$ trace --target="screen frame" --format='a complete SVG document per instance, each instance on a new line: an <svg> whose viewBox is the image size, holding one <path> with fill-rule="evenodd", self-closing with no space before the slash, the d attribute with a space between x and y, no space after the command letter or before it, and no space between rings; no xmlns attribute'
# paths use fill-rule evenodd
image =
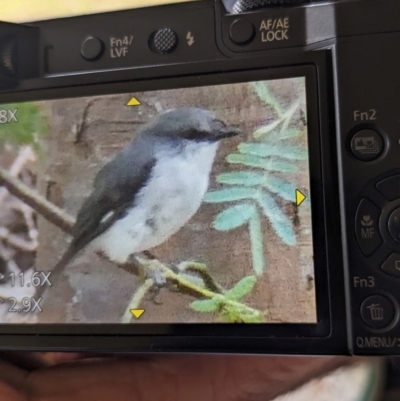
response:
<svg viewBox="0 0 400 401"><path fill-rule="evenodd" d="M4 348L20 348L22 343L26 349L67 347L71 349L90 349L149 350L197 351L201 349L238 352L256 350L271 352L298 353L302 342L301 353L307 354L312 353L348 353L346 342L346 320L344 302L343 264L341 246L340 227L338 223L339 203L337 176L335 125L333 90L333 73L330 69L331 53L323 51L280 59L268 60L262 58L235 60L208 64L206 70L213 70L212 74L196 74L171 78L49 89L0 95L0 103L122 93L137 91L168 89L208 85L215 83L222 84L259 80L291 78L301 76L306 76L308 129L317 142L310 141L310 161L313 165L310 172L312 200L314 249L317 243L321 244L323 252L319 251L315 266L315 283L318 323L296 324L258 324L254 325L210 324L144 324L124 325L110 324L46 325L12 324L0 325L0 341ZM118 344L110 345L110 339L118 336ZM331 290L333 286L337 287L333 304ZM253 339L243 348L244 339ZM331 207L328 214L325 208L326 203ZM136 339L132 345L132 335Z"/></svg>

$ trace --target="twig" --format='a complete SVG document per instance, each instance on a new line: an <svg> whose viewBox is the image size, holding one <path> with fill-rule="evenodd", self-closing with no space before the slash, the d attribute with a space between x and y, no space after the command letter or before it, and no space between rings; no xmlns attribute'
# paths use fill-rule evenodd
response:
<svg viewBox="0 0 400 401"><path fill-rule="evenodd" d="M126 308L122 318L122 323L130 323L132 319L132 314L130 311L133 309L138 309L144 297L148 291L152 288L155 283L155 281L151 278L148 279L146 279L144 283L139 287L131 300Z"/></svg>
<svg viewBox="0 0 400 401"><path fill-rule="evenodd" d="M12 247L20 250L26 252L33 252L37 250L38 245L37 241L33 240L31 241L27 241L20 237L16 235L11 233L6 227L0 227L0 239L5 243Z"/></svg>
<svg viewBox="0 0 400 401"><path fill-rule="evenodd" d="M81 143L83 140L84 134L87 128L87 121L89 110L94 103L96 99L91 99L86 105L83 111L82 119L80 125L78 126L74 143L75 144Z"/></svg>
<svg viewBox="0 0 400 401"><path fill-rule="evenodd" d="M18 155L9 169L10 176L14 177L18 177L18 176L27 162L29 161L33 162L35 160L35 156L30 146L27 146L20 149ZM8 189L4 187L0 189L0 205L3 203L5 198L8 193Z"/></svg>
<svg viewBox="0 0 400 401"><path fill-rule="evenodd" d="M148 266L151 270L155 270L161 272L167 281L175 283L178 287L183 288L186 293L188 291L195 296L202 298L212 299L216 298L226 305L235 308L248 315L255 316L260 316L261 312L242 303L228 298L223 294L209 290L194 283L171 270L170 268L156 259L150 261L146 261L138 257L134 257L142 266Z"/></svg>
<svg viewBox="0 0 400 401"><path fill-rule="evenodd" d="M26 225L28 229L28 234L31 240L33 241L37 241L38 237L38 230L37 230L33 215L33 209L26 204L22 202L19 202L18 208L22 213L24 217Z"/></svg>
<svg viewBox="0 0 400 401"><path fill-rule="evenodd" d="M53 204L16 178L11 175L8 171L0 167L0 185L4 186L12 194L24 202L50 222L57 226L67 233L71 234L76 219L73 218L64 211Z"/></svg>

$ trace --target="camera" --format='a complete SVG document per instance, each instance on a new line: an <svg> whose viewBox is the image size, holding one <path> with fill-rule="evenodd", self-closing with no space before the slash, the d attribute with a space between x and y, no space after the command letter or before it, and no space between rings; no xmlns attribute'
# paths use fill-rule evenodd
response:
<svg viewBox="0 0 400 401"><path fill-rule="evenodd" d="M23 24L0 23L0 202L0 336L1 350L88 350L146 352L200 352L321 355L400 355L399 293L400 273L400 157L399 94L400 2L392 0L303 1L299 0L203 1L54 19Z"/></svg>

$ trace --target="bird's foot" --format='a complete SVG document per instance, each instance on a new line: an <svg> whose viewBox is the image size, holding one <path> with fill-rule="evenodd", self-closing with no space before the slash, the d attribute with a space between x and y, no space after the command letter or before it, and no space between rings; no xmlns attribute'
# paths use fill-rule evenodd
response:
<svg viewBox="0 0 400 401"><path fill-rule="evenodd" d="M150 278L154 280L156 286L160 287L164 287L166 283L166 278L162 271L159 267L160 263L157 259L146 259L133 255L131 255L128 260L128 264L135 264L138 268L137 274L141 283Z"/></svg>

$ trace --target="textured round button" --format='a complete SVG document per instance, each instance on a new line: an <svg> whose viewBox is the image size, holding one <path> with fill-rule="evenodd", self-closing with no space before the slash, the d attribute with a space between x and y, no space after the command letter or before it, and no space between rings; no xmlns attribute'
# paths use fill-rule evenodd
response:
<svg viewBox="0 0 400 401"><path fill-rule="evenodd" d="M393 321L395 317L396 312L394 304L387 297L380 295L374 295L369 297L362 303L361 310L361 316L364 322L369 326L375 329L382 329L389 326Z"/></svg>
<svg viewBox="0 0 400 401"><path fill-rule="evenodd" d="M236 0L232 8L232 14L238 14L243 13L247 11L263 8L278 6L293 6L301 4L310 2L310 0ZM316 0L311 0L314 1Z"/></svg>
<svg viewBox="0 0 400 401"><path fill-rule="evenodd" d="M393 211L389 218L388 227L389 231L391 235L395 241L400 242L400 208L397 208L397 209Z"/></svg>
<svg viewBox="0 0 400 401"><path fill-rule="evenodd" d="M154 34L151 41L151 46L152 50L158 53L163 54L169 53L173 51L176 47L178 42L178 38L176 34L172 29L168 28L162 28L157 31Z"/></svg>
<svg viewBox="0 0 400 401"><path fill-rule="evenodd" d="M231 24L229 32L230 37L232 41L239 45L244 45L250 43L254 39L255 33L255 29L253 25L250 21L243 19L237 19Z"/></svg>
<svg viewBox="0 0 400 401"><path fill-rule="evenodd" d="M86 60L93 61L101 57L104 47L103 42L99 39L95 37L89 36L91 37L86 38L82 44L81 49L81 53L82 55Z"/></svg>
<svg viewBox="0 0 400 401"><path fill-rule="evenodd" d="M384 142L382 137L377 131L370 129L362 129L355 134L352 139L351 144L351 150L354 156L358 159L362 161L372 161L376 159L383 153L384 147Z"/></svg>

